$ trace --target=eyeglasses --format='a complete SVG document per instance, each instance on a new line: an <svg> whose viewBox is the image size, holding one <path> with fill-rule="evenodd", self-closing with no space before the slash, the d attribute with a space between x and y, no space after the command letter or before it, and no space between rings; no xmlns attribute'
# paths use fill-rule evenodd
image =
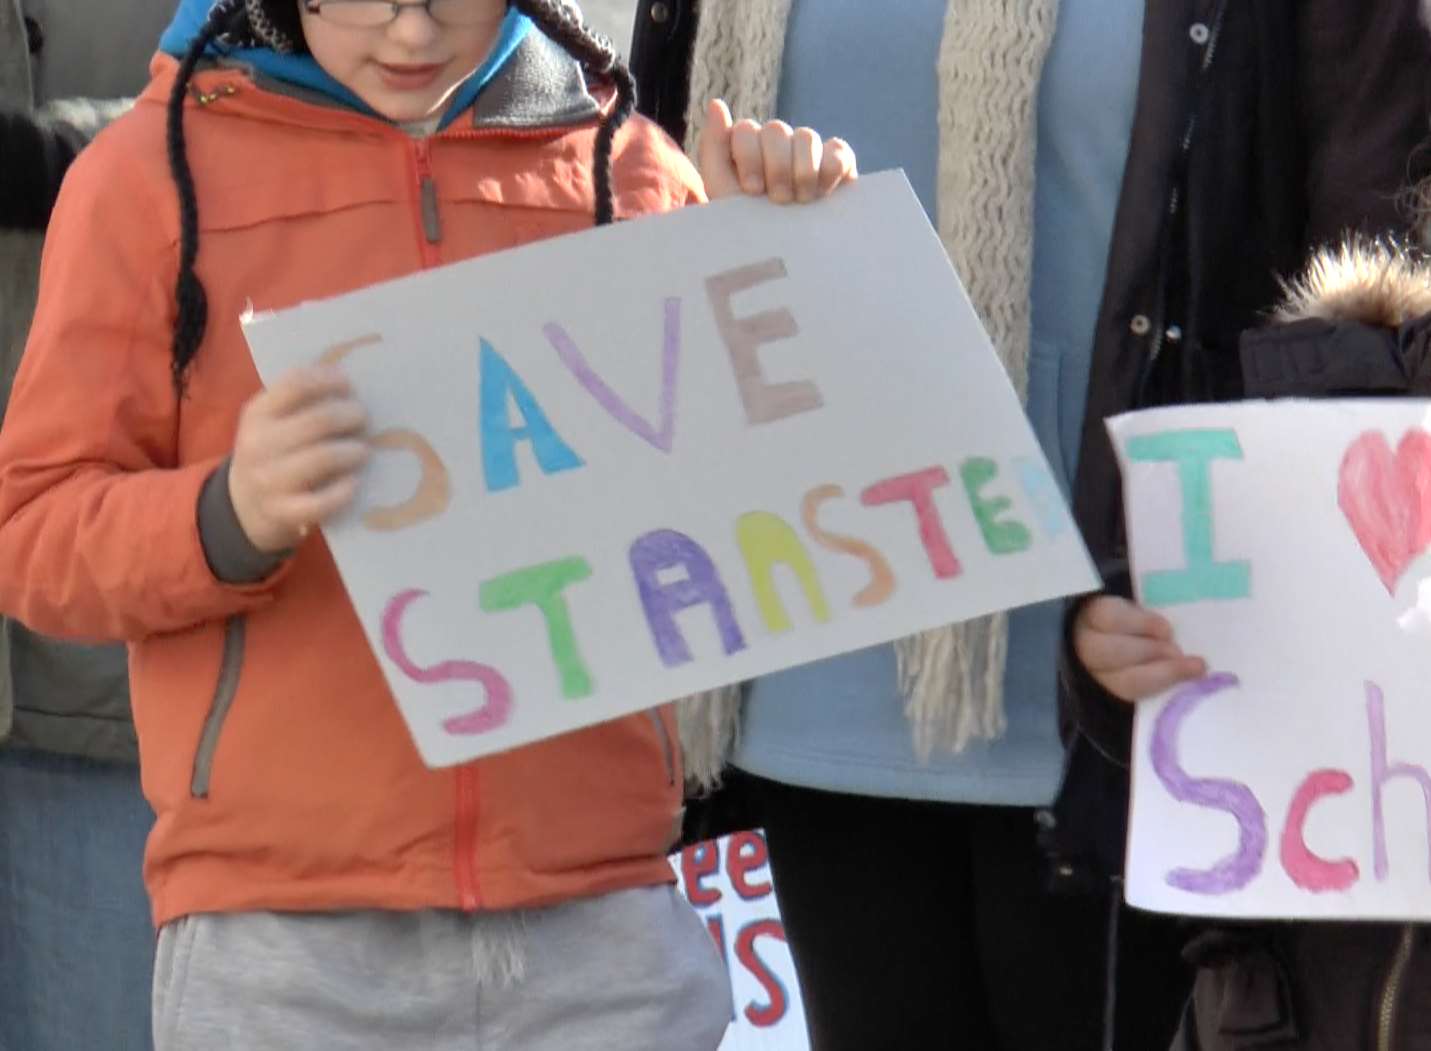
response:
<svg viewBox="0 0 1431 1051"><path fill-rule="evenodd" d="M469 27L491 20L491 4L485 0L306 0L306 10L333 24L353 28L377 28L385 26L396 20L405 8L423 8L434 21L446 27Z"/></svg>

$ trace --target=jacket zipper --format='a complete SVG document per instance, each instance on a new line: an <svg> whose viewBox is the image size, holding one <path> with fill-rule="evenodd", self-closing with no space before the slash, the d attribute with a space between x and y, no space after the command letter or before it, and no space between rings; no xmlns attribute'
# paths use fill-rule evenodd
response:
<svg viewBox="0 0 1431 1051"><path fill-rule="evenodd" d="M432 136L411 140L416 191L416 224L419 231L419 249L422 268L429 269L440 265L441 259L438 247L443 241L443 229L437 183L431 162ZM552 129L472 129L442 132L440 137L445 140L504 139L530 139L551 137Z"/></svg>
<svg viewBox="0 0 1431 1051"><path fill-rule="evenodd" d="M209 796L213 763L222 730L231 709L238 687L245 649L246 623L243 616L233 616L226 622L219 674L209 712L204 724L195 756L191 784L191 794L194 798L205 799Z"/></svg>
<svg viewBox="0 0 1431 1051"><path fill-rule="evenodd" d="M461 908L470 913L480 907L480 890L476 873L476 856L475 831L477 800L477 771L474 764L466 764L456 769L456 807L455 872Z"/></svg>
<svg viewBox="0 0 1431 1051"><path fill-rule="evenodd" d="M480 898L476 869L475 827L477 803L476 769L470 763L455 770L454 873L461 910L472 912L479 908ZM438 247L442 240L442 228L437 187L431 161L431 142L429 138L421 138L412 142L413 167L417 193L415 221L422 269L431 269L441 263Z"/></svg>
<svg viewBox="0 0 1431 1051"><path fill-rule="evenodd" d="M424 270L440 264L440 257L437 246L442 240L441 218L436 183L431 164L431 146L429 138L414 141L414 165L417 188L417 223L420 233L419 249Z"/></svg>
<svg viewBox="0 0 1431 1051"><path fill-rule="evenodd" d="M1376 1051L1393 1051L1396 1016L1401 990L1414 948L1415 928L1408 924L1402 928L1401 936L1383 987L1379 1003Z"/></svg>
<svg viewBox="0 0 1431 1051"><path fill-rule="evenodd" d="M476 872L476 853L477 770L473 764L457 767L455 780L456 812L455 820L454 869L461 909L469 912L477 910L481 905L480 888ZM444 240L437 185L431 161L431 137L412 140L413 170L417 193L415 218L419 239L419 251L423 270L441 265L438 245ZM552 134L546 129L493 131L473 129L469 131L444 133L443 138L538 138ZM674 784L674 756L669 736L662 725L661 730L670 781Z"/></svg>
<svg viewBox="0 0 1431 1051"><path fill-rule="evenodd" d="M1224 26L1228 3L1224 0L1216 10L1197 75L1200 84L1194 92L1194 102L1180 145L1180 161L1185 176L1190 167L1190 158L1198 126L1200 107L1198 103L1207 76L1212 67ZM1151 341L1137 387L1137 404L1142 405L1146 399L1147 387L1164 347L1168 321L1166 301L1166 290L1162 288ZM1176 182L1170 194L1167 210L1167 221L1172 225L1183 205L1181 184ZM1162 265L1166 270L1166 259Z"/></svg>

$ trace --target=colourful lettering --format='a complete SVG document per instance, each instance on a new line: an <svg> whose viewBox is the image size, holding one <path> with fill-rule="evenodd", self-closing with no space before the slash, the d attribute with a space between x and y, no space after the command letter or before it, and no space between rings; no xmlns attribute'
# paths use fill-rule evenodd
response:
<svg viewBox="0 0 1431 1051"><path fill-rule="evenodd" d="M506 679L491 666L469 661L451 659L428 668L421 667L411 660L403 642L402 629L403 617L411 604L429 593L415 589L402 592L392 598L383 612L381 625L384 653L404 675L418 684L438 684L455 681L469 681L479 683L485 691L486 699L482 707L463 715L444 720L442 725L447 732L457 737L483 734L500 728L509 720L513 704L512 690Z"/></svg>
<svg viewBox="0 0 1431 1051"><path fill-rule="evenodd" d="M1170 886L1201 895L1223 895L1246 887L1261 871L1267 844L1266 815L1256 797L1245 784L1229 780L1191 777L1182 767L1178 749L1179 735L1183 722L1198 707L1218 693L1239 684L1236 675L1215 674L1175 691L1156 719L1151 746L1152 765L1158 778L1175 800L1228 813L1236 819L1239 829L1239 849L1207 870L1178 868L1165 877Z"/></svg>
<svg viewBox="0 0 1431 1051"><path fill-rule="evenodd" d="M363 513L363 524L371 530L389 532L402 530L439 516L447 509L451 500L451 484L446 466L430 443L421 434L405 429L395 429L378 434L369 442L375 450L407 452L416 457L422 470L415 492L408 500L396 505L372 508Z"/></svg>
<svg viewBox="0 0 1431 1051"><path fill-rule="evenodd" d="M779 634L791 629L792 623L778 593L773 572L775 564L783 564L793 569L816 620L823 623L830 619L830 612L813 563L795 531L777 515L767 512L752 512L741 516L736 525L737 542L743 554L756 600L764 622L770 633Z"/></svg>
<svg viewBox="0 0 1431 1051"><path fill-rule="evenodd" d="M963 463L960 473L974 515L989 551L996 556L1021 552L1031 547L1032 537L1027 527L1017 520L999 520L1012 505L1011 500L1003 496L989 498L981 495L984 488L998 476L998 465L989 458L970 458Z"/></svg>
<svg viewBox="0 0 1431 1051"><path fill-rule="evenodd" d="M380 345L383 341L382 334L372 333L330 345L318 359L318 363L326 366L335 367L340 364L355 351L371 346Z"/></svg>
<svg viewBox="0 0 1431 1051"><path fill-rule="evenodd" d="M858 558L865 562L870 572L870 582L854 596L853 602L856 607L871 607L883 604L896 590L896 578L889 563L874 546L864 541L824 530L818 523L818 512L821 506L829 500L844 497L844 489L835 485L823 485L810 490L802 500L802 516L805 527L817 543L828 550Z"/></svg>
<svg viewBox="0 0 1431 1051"><path fill-rule="evenodd" d="M1243 454L1235 431L1227 429L1189 430L1134 437L1127 442L1127 457L1136 462L1176 462L1178 469L1182 503L1183 542L1186 567L1180 570L1149 572L1142 576L1142 598L1146 605L1155 607L1189 603L1209 599L1229 600L1247 598L1251 595L1250 568L1246 561L1216 562L1213 557L1213 529L1210 464L1217 459L1241 459Z"/></svg>
<svg viewBox="0 0 1431 1051"><path fill-rule="evenodd" d="M708 604L715 619L726 655L743 650L746 646L727 593L714 563L702 547L688 536L673 530L657 530L641 536L630 546L629 559L652 637L661 660L668 668L688 663L693 657L675 619L677 613L692 606ZM658 578L661 572L676 568L685 569L685 579L663 585Z"/></svg>
<svg viewBox="0 0 1431 1051"><path fill-rule="evenodd" d="M484 612L501 612L513 610L529 604L535 605L542 615L547 631L551 653L559 674L563 696L568 699L578 699L589 696L594 692L593 680L580 653L564 591L569 585L590 579L591 566L584 558L572 557L522 569L485 582L480 586L479 603Z"/></svg>
<svg viewBox="0 0 1431 1051"><path fill-rule="evenodd" d="M783 925L780 921L768 918L754 921L744 926L737 934L735 944L735 956L763 988L769 1001L759 1006L753 1001L744 1008L745 1017L757 1028L769 1028L779 1023L788 1010L789 995L778 975L759 957L755 947L756 939L763 937L775 938L783 942L787 940Z"/></svg>
<svg viewBox="0 0 1431 1051"><path fill-rule="evenodd" d="M759 356L760 345L798 336L800 329L789 309L772 310L741 319L735 317L731 301L737 293L788 276L785 264L780 258L771 259L721 273L706 279L706 289L718 330L730 356L739 392L750 424L762 424L823 407L823 398L817 386L809 380L771 384L767 382Z"/></svg>
<svg viewBox="0 0 1431 1051"><path fill-rule="evenodd" d="M740 898L749 902L772 894L773 885L768 879L753 885L747 880L751 873L765 867L769 860L767 844L763 836L756 832L739 832L731 837L727 850L727 871L732 887Z"/></svg>
<svg viewBox="0 0 1431 1051"><path fill-rule="evenodd" d="M720 903L722 896L718 887L706 888L703 884L704 879L718 873L720 861L717 841L707 841L685 848L681 853L682 875L688 901L696 908L704 908Z"/></svg>
<svg viewBox="0 0 1431 1051"><path fill-rule="evenodd" d="M916 513L920 538L937 579L950 579L960 575L961 566L952 549L932 494L934 489L948 485L950 480L946 471L938 466L885 480L869 487L861 494L861 503L871 507L906 501L912 504Z"/></svg>
<svg viewBox="0 0 1431 1051"><path fill-rule="evenodd" d="M708 932L718 948L723 965L729 970L729 956L726 944L723 917L719 914L710 914L705 920ZM730 1017L733 1022L735 1018L733 1002Z"/></svg>
<svg viewBox="0 0 1431 1051"><path fill-rule="evenodd" d="M416 490L410 499L398 505L372 508L363 514L363 525L374 531L389 532L401 530L439 516L447 509L451 499L450 479L445 465L429 442L419 433L406 429L393 429L376 434L369 442L375 450L409 452L419 460L421 475ZM370 334L330 345L318 359L321 365L336 367L358 350L383 344L383 337L378 334Z"/></svg>
<svg viewBox="0 0 1431 1051"><path fill-rule="evenodd" d="M509 364L487 341L481 341L480 377L480 414L481 448L486 486L490 492L504 491L520 484L516 458L516 445L519 440L529 440L538 464L545 473L550 474L582 467L585 463L558 435L530 391ZM509 414L509 402L515 405L524 422L522 426L512 426Z"/></svg>
<svg viewBox="0 0 1431 1051"><path fill-rule="evenodd" d="M1021 457L1014 460L1013 464L1021 486L1046 536L1051 540L1070 530L1070 522L1063 494L1050 472L1033 458Z"/></svg>
<svg viewBox="0 0 1431 1051"><path fill-rule="evenodd" d="M1421 790L1428 810L1427 837L1431 845L1431 775L1422 767L1408 763L1389 763L1383 691L1376 684L1368 682L1366 686L1366 701L1371 743L1371 785L1374 853L1374 871L1377 879L1383 881L1388 877L1389 867L1384 816L1383 791L1387 782L1395 778L1407 778L1416 783Z"/></svg>
<svg viewBox="0 0 1431 1051"><path fill-rule="evenodd" d="M1353 778L1341 769L1316 770L1307 776L1294 794L1282 832L1280 854L1281 865L1295 885L1313 892L1339 891L1349 889L1359 879L1359 867L1353 859L1327 860L1314 853L1307 845L1305 839L1305 824L1311 808L1321 797L1345 793L1353 787Z"/></svg>
<svg viewBox="0 0 1431 1051"><path fill-rule="evenodd" d="M661 451L669 454L673 447L675 424L675 408L680 350L680 298L667 298L664 307L664 338L661 362L662 374L660 397L660 425L658 429L630 407L626 401L610 387L590 365L562 326L554 323L546 325L543 331L563 363L605 411L627 429Z"/></svg>

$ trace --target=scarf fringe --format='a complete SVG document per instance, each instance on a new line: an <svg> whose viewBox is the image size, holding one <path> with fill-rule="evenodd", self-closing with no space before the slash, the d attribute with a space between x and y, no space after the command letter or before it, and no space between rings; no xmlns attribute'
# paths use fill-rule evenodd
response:
<svg viewBox="0 0 1431 1051"><path fill-rule="evenodd" d="M947 628L937 629L896 643L899 689L905 700L905 714L911 725L916 756L926 763L935 753L960 755L972 742L998 740L1008 728L1003 701L1003 674L1007 644L1006 616L1002 614Z"/></svg>

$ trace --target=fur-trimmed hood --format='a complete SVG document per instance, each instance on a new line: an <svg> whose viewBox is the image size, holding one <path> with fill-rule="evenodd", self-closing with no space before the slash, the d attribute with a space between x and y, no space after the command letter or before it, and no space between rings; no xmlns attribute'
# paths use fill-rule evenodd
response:
<svg viewBox="0 0 1431 1051"><path fill-rule="evenodd" d="M1285 285L1285 297L1268 326L1245 332L1240 347L1244 394L1250 398L1303 398L1391 396L1431 396L1431 264L1419 253L1388 242L1354 241L1317 255L1302 275Z"/></svg>
<svg viewBox="0 0 1431 1051"><path fill-rule="evenodd" d="M1352 322L1394 330L1431 313L1431 261L1418 251L1383 241L1354 241L1319 253L1301 275L1285 285L1286 296L1273 317L1280 323L1317 319L1333 322Z"/></svg>

